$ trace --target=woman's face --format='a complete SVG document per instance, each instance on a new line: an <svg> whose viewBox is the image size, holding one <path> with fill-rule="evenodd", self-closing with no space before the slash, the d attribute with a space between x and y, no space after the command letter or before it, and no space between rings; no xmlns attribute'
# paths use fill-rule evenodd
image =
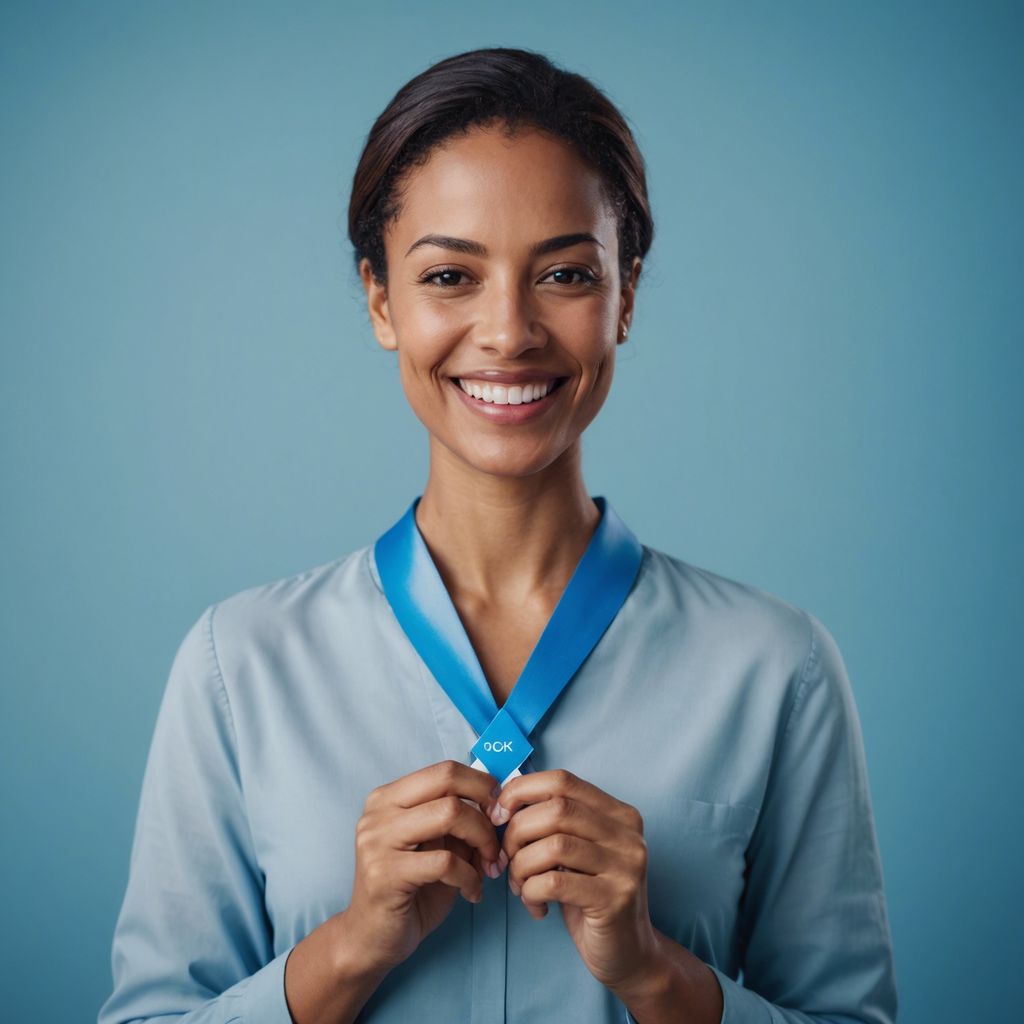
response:
<svg viewBox="0 0 1024 1024"><path fill-rule="evenodd" d="M617 224L602 194L600 177L563 143L531 129L510 140L499 128L477 128L434 149L426 163L408 173L399 214L384 236L389 280L386 290L372 278L367 259L359 266L378 343L398 352L401 381L411 407L436 441L455 457L483 473L521 477L544 470L575 444L603 404L612 380L616 348L628 330L641 260L635 259L629 279L619 283ZM493 380L502 374L520 374L530 379L530 390ZM458 381L483 389L483 399L467 394ZM549 393L528 402L533 395L546 383Z"/></svg>

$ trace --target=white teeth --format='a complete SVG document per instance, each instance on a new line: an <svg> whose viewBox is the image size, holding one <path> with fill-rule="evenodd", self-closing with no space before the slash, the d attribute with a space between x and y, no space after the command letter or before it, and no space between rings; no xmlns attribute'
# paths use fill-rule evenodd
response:
<svg viewBox="0 0 1024 1024"><path fill-rule="evenodd" d="M462 390L473 397L492 404L526 404L543 397L548 393L553 382L544 384L538 383L508 386L488 382L470 381L459 379L457 381Z"/></svg>

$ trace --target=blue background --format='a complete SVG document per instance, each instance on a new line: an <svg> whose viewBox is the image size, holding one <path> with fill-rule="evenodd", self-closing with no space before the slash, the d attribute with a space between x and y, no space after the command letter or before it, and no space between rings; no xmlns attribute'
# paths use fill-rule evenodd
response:
<svg viewBox="0 0 1024 1024"><path fill-rule="evenodd" d="M351 176L368 129L398 87L438 58L481 45L529 46L594 79L627 114L646 159L657 233L610 398L583 440L590 493L607 495L644 541L696 564L770 590L820 616L842 648L861 714L896 951L902 1021L1003 1020L1021 1001L1020 795L1022 505L1022 20L1018 4L839 4L478 4L4 3L0 12L0 251L3 713L1 717L4 1019L61 1022L93 1020L110 987L109 945L123 890L145 757L171 659L186 629L205 606L238 590L316 565L373 541L426 482L426 436L402 396L394 358L375 343L343 228Z"/></svg>

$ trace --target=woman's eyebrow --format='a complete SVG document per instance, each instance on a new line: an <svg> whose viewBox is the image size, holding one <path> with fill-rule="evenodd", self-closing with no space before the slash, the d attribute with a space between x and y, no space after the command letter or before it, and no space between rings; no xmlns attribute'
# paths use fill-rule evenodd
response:
<svg viewBox="0 0 1024 1024"><path fill-rule="evenodd" d="M470 255L485 257L489 254L486 246L478 242L444 235L428 234L417 240L405 254L406 258L418 247L432 245ZM602 244L589 232L578 232L555 236L534 244L530 250L530 257L542 255L585 242L591 242L603 248Z"/></svg>

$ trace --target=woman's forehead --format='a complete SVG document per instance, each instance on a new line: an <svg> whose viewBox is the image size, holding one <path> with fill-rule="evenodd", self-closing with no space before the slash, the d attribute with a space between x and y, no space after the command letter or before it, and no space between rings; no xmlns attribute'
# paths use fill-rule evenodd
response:
<svg viewBox="0 0 1024 1024"><path fill-rule="evenodd" d="M605 197L600 176L565 144L543 133L525 130L513 139L493 130L454 137L435 149L424 164L412 170L402 185L399 216L391 232L397 244L406 238L410 244L425 233L436 233L476 239L483 233L533 236L540 230L542 237L563 232L590 231L599 237L616 226Z"/></svg>

